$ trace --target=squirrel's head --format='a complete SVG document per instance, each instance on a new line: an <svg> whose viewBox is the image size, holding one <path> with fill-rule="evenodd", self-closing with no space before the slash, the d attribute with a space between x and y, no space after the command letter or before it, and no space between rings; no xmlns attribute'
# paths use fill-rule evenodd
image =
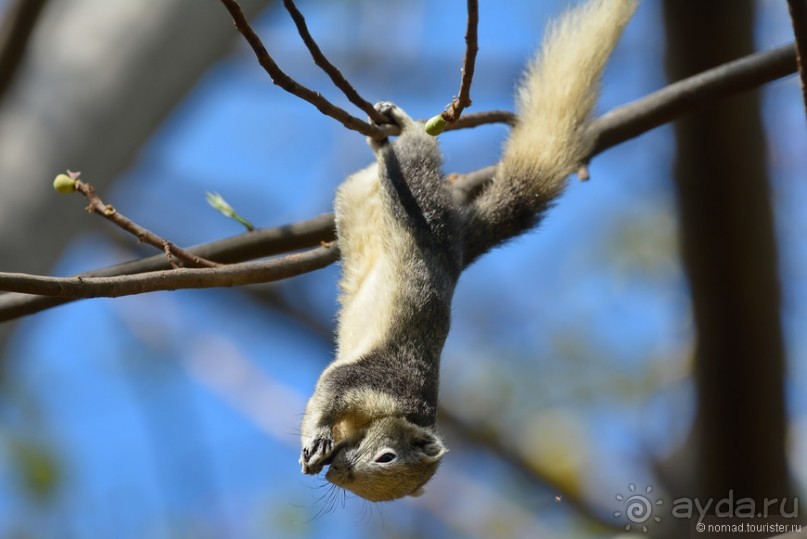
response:
<svg viewBox="0 0 807 539"><path fill-rule="evenodd" d="M325 479L370 501L387 501L407 496L420 496L423 492L423 487L436 471L442 457L447 451L440 439L430 430L414 424L402 417L389 417L375 420L341 440L335 450Z"/></svg>

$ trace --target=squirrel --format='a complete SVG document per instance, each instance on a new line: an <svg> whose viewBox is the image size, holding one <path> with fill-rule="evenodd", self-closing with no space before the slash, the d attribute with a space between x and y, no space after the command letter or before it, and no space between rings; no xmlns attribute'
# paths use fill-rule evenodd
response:
<svg viewBox="0 0 807 539"><path fill-rule="evenodd" d="M595 102L601 73L638 0L590 0L565 13L549 30L539 53L528 68L517 94L518 121L512 131L492 179L470 204L458 204L441 169L441 155L436 139L398 107L384 101L375 107L402 130L395 141L369 141L377 162L348 177L338 189L335 202L336 233L343 262L336 357L321 375L303 416L301 464L304 474L317 474L329 464L326 480L370 501L384 501L420 495L448 450L436 431L440 355L449 330L452 294L462 270L487 251L534 226L563 189L567 176L582 166L594 143L585 133Z"/></svg>

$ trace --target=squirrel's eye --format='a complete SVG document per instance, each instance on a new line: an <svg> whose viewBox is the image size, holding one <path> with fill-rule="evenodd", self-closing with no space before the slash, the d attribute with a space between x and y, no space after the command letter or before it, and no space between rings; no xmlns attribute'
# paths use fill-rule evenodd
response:
<svg viewBox="0 0 807 539"><path fill-rule="evenodd" d="M389 452L385 452L376 458L375 461L377 463L388 463L394 460L396 457L395 453Z"/></svg>

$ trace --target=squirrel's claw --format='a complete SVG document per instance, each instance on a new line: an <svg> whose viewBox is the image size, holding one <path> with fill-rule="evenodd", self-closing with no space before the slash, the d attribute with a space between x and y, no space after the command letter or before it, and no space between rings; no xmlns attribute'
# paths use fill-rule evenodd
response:
<svg viewBox="0 0 807 539"><path fill-rule="evenodd" d="M324 465L328 463L332 454L334 445L333 436L329 429L325 429L313 437L311 441L303 448L300 459L303 473L312 475L320 472Z"/></svg>

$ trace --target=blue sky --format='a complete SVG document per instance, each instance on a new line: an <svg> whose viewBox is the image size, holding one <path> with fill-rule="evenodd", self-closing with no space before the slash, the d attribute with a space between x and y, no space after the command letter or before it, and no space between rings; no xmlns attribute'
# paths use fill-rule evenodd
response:
<svg viewBox="0 0 807 539"><path fill-rule="evenodd" d="M281 529L284 537L375 537L395 530L424 537L473 536L491 523L484 510L492 504L525 528L555 535L586 533L567 508L553 502L555 492L530 490L492 457L462 444L455 447L426 497L370 510L353 499L310 521L321 507L322 483L299 474L297 424L318 373L333 354L329 342L282 316L267 311L244 290L166 292L131 298L77 302L23 321L11 347L12 374L19 385L19 407L2 412L6 428L23 431L53 449L64 478L56 497L40 506L19 496L12 474L0 474L0 535L21 519L40 537L88 538L261 537ZM693 412L687 369L692 336L685 282L675 254L675 216L670 174L674 140L667 126L606 152L592 162L590 183L571 181L568 191L540 228L483 258L462 277L455 300L453 329L444 354L442 398L473 420L495 417L517 445L532 438L523 431L552 432L538 439L540 458L567 458L561 479L604 508L630 483L650 482L648 459L662 454L685 433ZM209 70L105 197L133 219L183 245L239 234L239 226L214 213L204 202L205 191L218 191L256 226L274 226L328 212L337 183L372 158L363 139L273 86L241 42L229 57ZM388 2L300 2L321 47L369 100L392 99L418 118L437 114L458 89L465 2L400 1ZM796 456L807 446L807 397L796 389L807 383L807 340L799 327L807 315L807 251L801 239L807 223L805 128L796 79L770 84L763 95L781 254L785 324L791 372L788 382ZM522 65L537 44L546 19L560 12L566 2L511 2L481 6L480 47L471 110L512 109L512 91ZM605 111L664 86L659 3L644 2L607 70L598 111ZM276 60L299 80L344 103L309 60L289 20L276 5L255 24ZM130 258L142 251L130 239L101 232L108 224L98 220L96 230L69 245L55 272L64 275ZM495 162L507 129L498 125L441 136L448 171L469 171ZM328 325L335 315L338 268L331 267L280 286L286 299ZM759 48L770 48L792 39L783 3L760 1ZM807 480L807 463L793 459L802 481ZM89 340L74 337L77 325L93 334ZM448 514L458 516L459 523L435 517Z"/></svg>

